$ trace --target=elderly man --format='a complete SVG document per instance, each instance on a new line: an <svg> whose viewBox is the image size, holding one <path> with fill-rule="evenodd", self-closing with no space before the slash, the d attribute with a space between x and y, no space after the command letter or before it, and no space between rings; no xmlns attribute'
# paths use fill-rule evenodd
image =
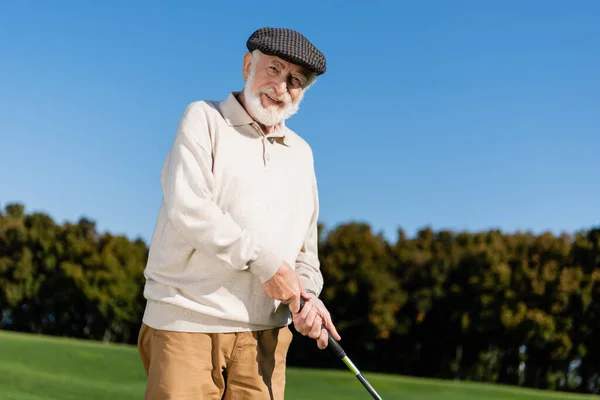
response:
<svg viewBox="0 0 600 400"><path fill-rule="evenodd" d="M161 180L163 199L144 274L146 279L144 294L147 302L137 345L148 377L145 399L284 399L286 357L293 335L288 326L293 322L297 331L316 340L320 349L327 347L327 328L336 339L340 338L319 295L323 286L317 251L318 198L312 151L307 142L285 125L285 120L295 114L306 91L326 69L325 57L301 34L290 29L261 28L249 37L243 63L244 89L240 92L231 92L224 101L198 101L188 105L181 118L174 141L163 166ZM300 297L306 301L300 312Z"/></svg>

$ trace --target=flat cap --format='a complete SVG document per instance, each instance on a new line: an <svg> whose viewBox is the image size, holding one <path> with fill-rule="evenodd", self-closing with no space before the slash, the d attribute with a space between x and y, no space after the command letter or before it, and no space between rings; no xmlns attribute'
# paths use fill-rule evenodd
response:
<svg viewBox="0 0 600 400"><path fill-rule="evenodd" d="M257 30L251 35L247 41L247 47L249 51L258 50L265 54L276 56L287 61L304 67L318 75L325 73L326 69L326 58L307 38L300 33L294 30L285 28L265 27Z"/></svg>

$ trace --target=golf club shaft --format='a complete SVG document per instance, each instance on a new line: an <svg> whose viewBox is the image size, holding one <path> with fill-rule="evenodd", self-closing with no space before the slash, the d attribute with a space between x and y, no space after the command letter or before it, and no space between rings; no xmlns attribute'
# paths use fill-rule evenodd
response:
<svg viewBox="0 0 600 400"><path fill-rule="evenodd" d="M328 347L333 351L335 355L343 361L350 371L354 373L357 378L366 389L371 395L374 399L379 400L383 400L360 371L353 363L347 355L341 345L334 339L328 330ZM301 297L300 302L300 311L304 307L305 303ZM322 329L326 329L324 325Z"/></svg>

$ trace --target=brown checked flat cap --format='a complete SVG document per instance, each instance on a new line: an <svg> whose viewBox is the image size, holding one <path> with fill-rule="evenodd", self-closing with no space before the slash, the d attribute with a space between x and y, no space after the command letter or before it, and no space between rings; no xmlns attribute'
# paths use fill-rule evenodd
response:
<svg viewBox="0 0 600 400"><path fill-rule="evenodd" d="M251 35L247 41L247 47L249 51L258 50L265 54L276 56L282 59L295 64L300 65L319 75L325 73L326 69L326 58L307 38L298 32L291 29L283 28L265 27L257 30Z"/></svg>

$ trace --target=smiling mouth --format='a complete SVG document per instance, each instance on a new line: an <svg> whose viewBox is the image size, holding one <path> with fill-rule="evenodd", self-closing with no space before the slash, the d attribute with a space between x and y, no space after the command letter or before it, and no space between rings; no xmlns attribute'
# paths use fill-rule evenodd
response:
<svg viewBox="0 0 600 400"><path fill-rule="evenodd" d="M272 97L265 93L265 96L269 99L276 104L282 104L283 102L282 100L278 100Z"/></svg>

